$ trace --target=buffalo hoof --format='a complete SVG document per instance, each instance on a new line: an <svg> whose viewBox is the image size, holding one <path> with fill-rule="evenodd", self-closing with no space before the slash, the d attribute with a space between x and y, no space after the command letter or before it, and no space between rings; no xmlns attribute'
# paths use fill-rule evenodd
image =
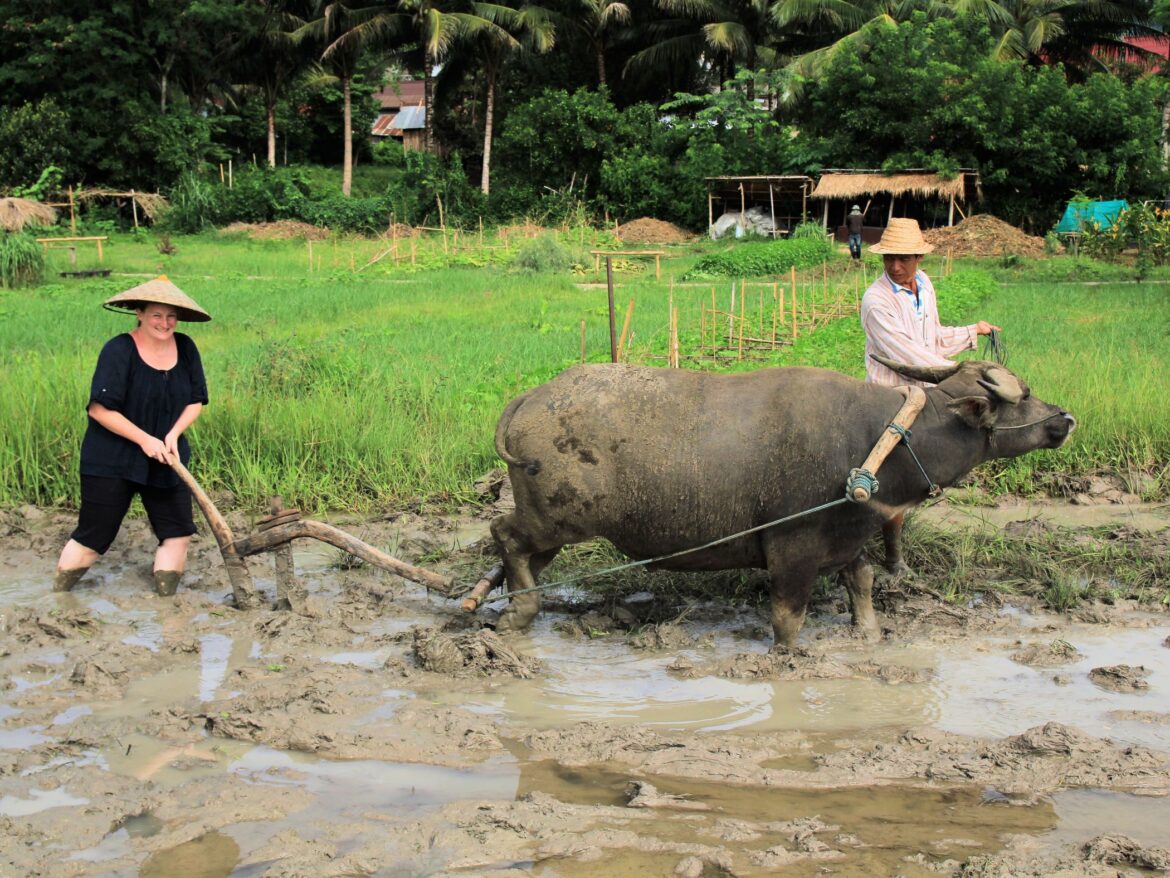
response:
<svg viewBox="0 0 1170 878"><path fill-rule="evenodd" d="M882 565L891 578L897 581L913 578L915 575L914 571L903 561L900 559L891 563L887 563Z"/></svg>
<svg viewBox="0 0 1170 878"><path fill-rule="evenodd" d="M496 623L495 629L499 634L520 633L527 631L535 618L537 611L524 609L511 606L503 611Z"/></svg>

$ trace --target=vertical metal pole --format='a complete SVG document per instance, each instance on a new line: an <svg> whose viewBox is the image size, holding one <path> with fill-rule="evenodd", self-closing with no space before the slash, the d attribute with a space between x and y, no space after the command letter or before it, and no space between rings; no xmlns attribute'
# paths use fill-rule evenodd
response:
<svg viewBox="0 0 1170 878"><path fill-rule="evenodd" d="M612 257L606 256L609 327L611 347L611 362L618 363L615 310L614 291L612 265Z"/></svg>

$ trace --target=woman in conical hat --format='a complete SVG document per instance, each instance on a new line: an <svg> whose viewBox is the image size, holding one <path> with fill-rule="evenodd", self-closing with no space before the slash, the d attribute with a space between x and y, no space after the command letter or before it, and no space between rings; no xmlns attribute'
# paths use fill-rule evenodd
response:
<svg viewBox="0 0 1170 878"><path fill-rule="evenodd" d="M190 490L182 483L168 462L176 457L186 465L191 450L184 434L208 402L206 381L197 347L187 335L175 331L177 321L204 322L211 319L207 311L162 275L104 301L106 309L135 313L137 320L134 330L114 337L102 348L93 377L87 406L88 424L81 451L81 506L78 525L59 558L54 591L69 591L113 542L134 495L139 495L159 543L154 562L155 587L160 596L174 595L185 564L191 536L195 533Z"/></svg>

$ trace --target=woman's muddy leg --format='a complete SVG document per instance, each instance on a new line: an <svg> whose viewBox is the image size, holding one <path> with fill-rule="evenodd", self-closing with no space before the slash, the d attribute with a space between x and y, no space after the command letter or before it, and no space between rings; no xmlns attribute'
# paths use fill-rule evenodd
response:
<svg viewBox="0 0 1170 878"><path fill-rule="evenodd" d="M68 592L82 578L89 568L100 557L99 553L71 539L65 544L58 561L53 590L57 592Z"/></svg>
<svg viewBox="0 0 1170 878"><path fill-rule="evenodd" d="M171 596L175 594L184 569L191 538L191 536L169 538L163 541L156 552L154 564L154 576L156 592L161 596Z"/></svg>

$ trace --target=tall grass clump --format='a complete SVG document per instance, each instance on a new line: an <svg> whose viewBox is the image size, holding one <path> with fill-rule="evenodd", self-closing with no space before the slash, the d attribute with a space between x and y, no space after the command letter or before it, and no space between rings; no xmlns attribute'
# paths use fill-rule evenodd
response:
<svg viewBox="0 0 1170 878"><path fill-rule="evenodd" d="M1 232L0 237L0 285L8 289L40 283L43 275L45 263L42 249L33 236L20 232Z"/></svg>

